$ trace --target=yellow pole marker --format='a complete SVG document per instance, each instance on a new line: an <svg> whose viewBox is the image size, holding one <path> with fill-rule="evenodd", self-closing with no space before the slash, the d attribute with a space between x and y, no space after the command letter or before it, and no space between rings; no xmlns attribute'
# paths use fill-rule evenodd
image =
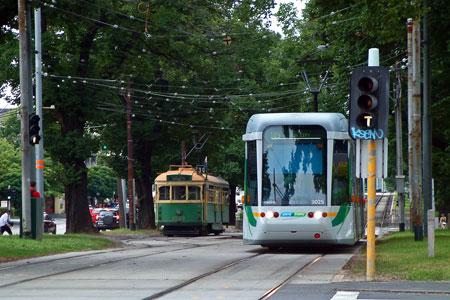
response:
<svg viewBox="0 0 450 300"><path fill-rule="evenodd" d="M367 258L366 281L373 281L375 278L375 221L376 199L375 187L376 171L376 150L377 140L370 140L368 148L368 182L367 189L368 195L367 218Z"/></svg>

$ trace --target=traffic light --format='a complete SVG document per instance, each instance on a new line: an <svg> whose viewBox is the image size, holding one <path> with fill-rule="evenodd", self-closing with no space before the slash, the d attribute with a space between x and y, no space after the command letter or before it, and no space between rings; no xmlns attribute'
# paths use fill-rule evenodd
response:
<svg viewBox="0 0 450 300"><path fill-rule="evenodd" d="M102 148L103 150L107 150L107 145L103 145Z"/></svg>
<svg viewBox="0 0 450 300"><path fill-rule="evenodd" d="M32 146L36 145L34 144L39 144L39 142L41 138L39 134L40 134L40 130L39 123L40 118L38 115L32 114L29 117L29 141Z"/></svg>
<svg viewBox="0 0 450 300"><path fill-rule="evenodd" d="M383 139L387 134L387 129L389 110L389 71L384 67L364 67L357 67L353 72L351 78L350 108L349 129L350 136L354 139Z"/></svg>
<svg viewBox="0 0 450 300"><path fill-rule="evenodd" d="M10 201L12 197L12 191L13 190L9 189L7 191L7 200Z"/></svg>
<svg viewBox="0 0 450 300"><path fill-rule="evenodd" d="M15 189L12 189L11 192L11 200L14 201L17 199L17 193Z"/></svg>

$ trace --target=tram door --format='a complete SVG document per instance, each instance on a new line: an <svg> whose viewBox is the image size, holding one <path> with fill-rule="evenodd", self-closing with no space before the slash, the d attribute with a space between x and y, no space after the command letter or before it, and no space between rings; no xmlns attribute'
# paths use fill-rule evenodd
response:
<svg viewBox="0 0 450 300"><path fill-rule="evenodd" d="M222 194L220 190L221 189L214 189L215 196L214 207L215 219L215 223L222 223L222 198L221 200Z"/></svg>

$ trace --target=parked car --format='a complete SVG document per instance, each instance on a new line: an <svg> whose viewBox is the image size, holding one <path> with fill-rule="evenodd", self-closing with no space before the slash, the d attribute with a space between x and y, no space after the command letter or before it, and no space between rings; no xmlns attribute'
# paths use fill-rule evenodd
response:
<svg viewBox="0 0 450 300"><path fill-rule="evenodd" d="M44 233L49 233L56 234L56 224L54 219L49 215L44 213L43 219L44 225Z"/></svg>
<svg viewBox="0 0 450 300"><path fill-rule="evenodd" d="M102 208L95 208L91 210L92 223L94 223L94 225L96 221L97 221L99 213L101 213L99 212L105 209Z"/></svg>
<svg viewBox="0 0 450 300"><path fill-rule="evenodd" d="M120 223L119 222L120 218L119 211L115 209L103 209L98 215L98 217L94 225L98 230L115 229L120 227Z"/></svg>

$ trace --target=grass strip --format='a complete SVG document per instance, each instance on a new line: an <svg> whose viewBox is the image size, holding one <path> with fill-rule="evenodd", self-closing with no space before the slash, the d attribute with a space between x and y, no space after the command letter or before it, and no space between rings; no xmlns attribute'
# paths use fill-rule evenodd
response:
<svg viewBox="0 0 450 300"><path fill-rule="evenodd" d="M450 280L450 253L449 249L450 241L450 230L435 230L435 258L428 257L428 242L426 237L421 241L414 241L414 233L408 232L396 232L386 236L377 241L375 250L376 256L375 261L376 279L423 281L446 281ZM354 274L361 275L366 275L366 247L362 247L359 253L351 259L345 268Z"/></svg>
<svg viewBox="0 0 450 300"><path fill-rule="evenodd" d="M43 237L42 241L20 238L17 235L11 236L4 235L0 237L0 262L8 261L26 258L43 256L52 254L77 251L94 250L104 249L113 245L114 245L114 242L104 237L92 235L82 234L49 235L48 235L47 233Z"/></svg>

